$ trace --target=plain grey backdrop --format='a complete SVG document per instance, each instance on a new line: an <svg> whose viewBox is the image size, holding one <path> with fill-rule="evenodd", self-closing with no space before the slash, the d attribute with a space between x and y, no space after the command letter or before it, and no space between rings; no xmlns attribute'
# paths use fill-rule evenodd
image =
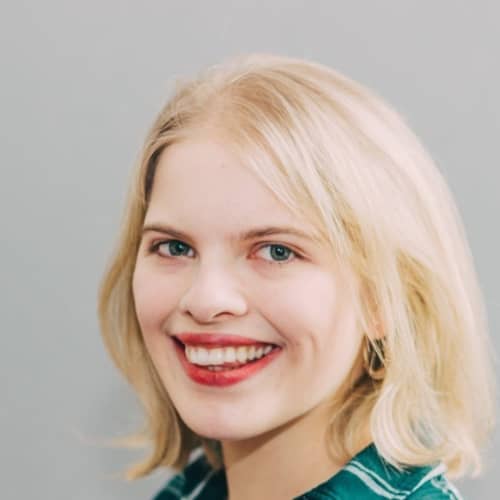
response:
<svg viewBox="0 0 500 500"><path fill-rule="evenodd" d="M0 82L1 237L0 258L2 342L1 353L1 499L149 499L169 475L166 471L127 485L116 474L126 465L144 454L101 447L99 441L135 429L142 417L135 397L115 370L102 345L96 319L96 292L116 235L129 176L145 134L177 77L194 75L201 68L240 53L258 51L302 57L328 64L374 89L404 115L444 172L461 210L487 304L494 343L499 349L499 237L500 35L498 2L482 0L307 1L289 0L204 1L58 0L33 1L9 0L0 4ZM498 431L491 445L491 458L483 478L457 483L467 499L499 499L500 442Z"/></svg>

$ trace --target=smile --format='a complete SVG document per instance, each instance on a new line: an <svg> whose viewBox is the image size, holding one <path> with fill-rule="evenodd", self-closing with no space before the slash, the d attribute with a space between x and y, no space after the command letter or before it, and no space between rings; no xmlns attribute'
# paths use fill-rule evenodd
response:
<svg viewBox="0 0 500 500"><path fill-rule="evenodd" d="M215 348L209 349L201 347L194 347L185 345L185 354L190 363L202 366L206 366L210 369L221 368L225 367L229 368L233 368L254 360L257 360L268 354L273 350L273 346L269 345L264 346L260 345L235 347Z"/></svg>
<svg viewBox="0 0 500 500"><path fill-rule="evenodd" d="M175 337L174 342L176 352L185 371L191 380L204 385L209 385L222 387L235 384L244 380L255 374L267 366L279 355L282 349L274 344L267 344L253 341L252 345L206 347L206 337L204 346L185 344Z"/></svg>

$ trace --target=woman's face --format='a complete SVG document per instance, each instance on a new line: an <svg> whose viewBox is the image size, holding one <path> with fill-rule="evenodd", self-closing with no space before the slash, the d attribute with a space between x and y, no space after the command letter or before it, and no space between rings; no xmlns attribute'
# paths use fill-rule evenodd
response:
<svg viewBox="0 0 500 500"><path fill-rule="evenodd" d="M310 237L314 230L309 223L299 220L247 169L218 142L201 139L177 143L167 148L160 156L133 279L133 291L137 316L148 352L172 401L185 423L199 435L222 440L237 440L260 435L307 414L335 393L357 361L362 339L347 286L355 282L347 270L337 267L330 250Z"/></svg>

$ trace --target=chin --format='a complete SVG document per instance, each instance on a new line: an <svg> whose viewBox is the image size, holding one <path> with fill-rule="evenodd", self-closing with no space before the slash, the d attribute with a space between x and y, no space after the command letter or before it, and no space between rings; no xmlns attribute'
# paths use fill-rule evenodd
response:
<svg viewBox="0 0 500 500"><path fill-rule="evenodd" d="M242 429L241 426L229 426L221 424L205 422L199 424L195 423L186 422L186 425L194 432L198 435L205 438L218 440L221 441L237 441L247 439L255 436L256 432L249 429Z"/></svg>
<svg viewBox="0 0 500 500"><path fill-rule="evenodd" d="M222 441L238 441L252 438L269 430L260 428L255 421L248 420L246 423L240 419L236 420L228 417L222 418L220 416L210 415L198 415L187 418L183 417L184 423L196 434L204 438Z"/></svg>

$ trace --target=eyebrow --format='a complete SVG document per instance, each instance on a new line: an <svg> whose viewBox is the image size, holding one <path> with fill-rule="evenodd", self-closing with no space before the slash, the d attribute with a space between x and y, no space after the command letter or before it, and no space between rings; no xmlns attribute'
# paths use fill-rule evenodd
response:
<svg viewBox="0 0 500 500"><path fill-rule="evenodd" d="M315 239L314 234L309 234L296 228L289 226L268 226L264 227L259 227L250 229L237 234L231 237L232 240L246 241L262 237L275 235L278 234L284 234L291 235L308 240ZM151 231L163 233L182 240L187 240L191 239L187 234L167 225L153 223L144 225L142 231L143 236L147 232Z"/></svg>

